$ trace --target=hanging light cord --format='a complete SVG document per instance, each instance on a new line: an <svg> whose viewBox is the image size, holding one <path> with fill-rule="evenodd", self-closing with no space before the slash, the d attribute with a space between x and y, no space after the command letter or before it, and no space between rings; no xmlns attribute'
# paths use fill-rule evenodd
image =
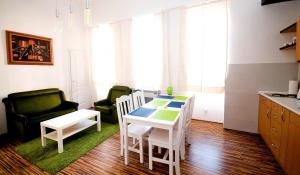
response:
<svg viewBox="0 0 300 175"><path fill-rule="evenodd" d="M89 9L89 0L86 0L86 9Z"/></svg>

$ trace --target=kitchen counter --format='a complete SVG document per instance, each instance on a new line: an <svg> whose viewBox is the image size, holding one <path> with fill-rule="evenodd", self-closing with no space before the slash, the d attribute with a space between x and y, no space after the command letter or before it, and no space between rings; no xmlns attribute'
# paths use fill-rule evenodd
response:
<svg viewBox="0 0 300 175"><path fill-rule="evenodd" d="M259 91L259 94L273 101L274 102L279 104L285 108L299 115L300 115L300 100L296 99L298 98L284 97L277 97L269 95L267 94L272 93L279 93L277 92L263 91Z"/></svg>

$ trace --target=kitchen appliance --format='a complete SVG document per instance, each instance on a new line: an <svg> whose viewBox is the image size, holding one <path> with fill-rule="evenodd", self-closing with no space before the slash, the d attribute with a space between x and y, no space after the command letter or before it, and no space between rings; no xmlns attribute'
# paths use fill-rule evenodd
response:
<svg viewBox="0 0 300 175"><path fill-rule="evenodd" d="M297 99L300 100L300 88L297 95Z"/></svg>
<svg viewBox="0 0 300 175"><path fill-rule="evenodd" d="M289 83L288 94L291 95L296 95L298 92L298 81L294 80L290 80Z"/></svg>

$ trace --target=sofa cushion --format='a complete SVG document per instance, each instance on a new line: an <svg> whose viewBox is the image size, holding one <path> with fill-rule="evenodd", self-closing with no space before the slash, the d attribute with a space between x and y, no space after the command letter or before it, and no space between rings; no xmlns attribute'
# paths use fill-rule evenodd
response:
<svg viewBox="0 0 300 175"><path fill-rule="evenodd" d="M15 98L13 100L14 106L16 113L22 114L25 115L32 115L42 113L48 111L49 111L60 106L62 102L61 97L59 93L53 93L49 94L41 95L25 97Z"/></svg>
<svg viewBox="0 0 300 175"><path fill-rule="evenodd" d="M29 120L30 123L37 123L47 120L60 116L76 111L75 109L64 109L66 110L62 110L54 112L41 115L33 116L30 117Z"/></svg>
<svg viewBox="0 0 300 175"><path fill-rule="evenodd" d="M112 106L104 105L102 106L95 106L95 110L99 111L103 113L111 113L112 111Z"/></svg>

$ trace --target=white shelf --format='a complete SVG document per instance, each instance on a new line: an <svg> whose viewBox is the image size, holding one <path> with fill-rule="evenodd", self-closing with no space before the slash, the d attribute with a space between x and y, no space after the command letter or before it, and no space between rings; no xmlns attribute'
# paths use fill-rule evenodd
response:
<svg viewBox="0 0 300 175"><path fill-rule="evenodd" d="M81 121L81 122L71 126L63 130L63 135L62 139L64 139L81 131L95 124L97 124L97 121L90 120L86 119L88 120ZM58 141L57 136L57 131L54 131L49 133L44 136L45 137L52 140Z"/></svg>

